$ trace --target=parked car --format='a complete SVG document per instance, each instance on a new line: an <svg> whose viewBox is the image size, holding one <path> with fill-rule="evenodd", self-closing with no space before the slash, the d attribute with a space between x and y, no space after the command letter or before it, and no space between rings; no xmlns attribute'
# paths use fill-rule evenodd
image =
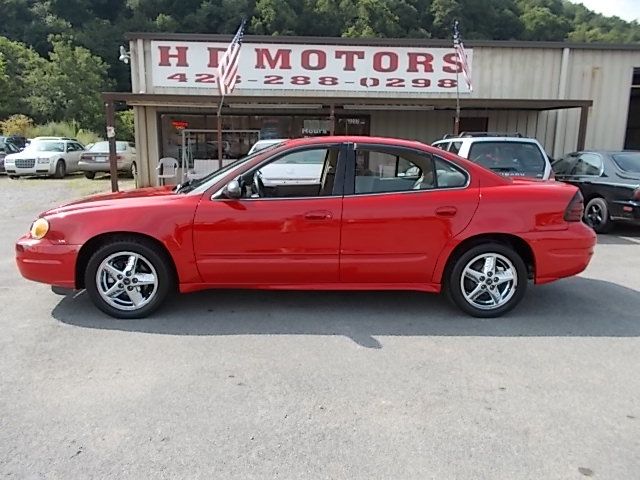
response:
<svg viewBox="0 0 640 480"><path fill-rule="evenodd" d="M77 140L65 137L35 137L23 151L5 156L5 168L10 178L16 178L20 176L30 176L37 175L52 176L56 178L62 178L68 173L78 171L78 163L84 148Z"/></svg>
<svg viewBox="0 0 640 480"><path fill-rule="evenodd" d="M532 178L546 180L550 178L552 174L551 162L543 147L536 139L524 137L519 134L503 134L487 132L465 132L457 136L447 136L443 139L435 142L432 145L470 160L494 171L504 176Z"/></svg>
<svg viewBox="0 0 640 480"><path fill-rule="evenodd" d="M6 155L20 152L19 149L13 144L9 142L1 140L4 137L0 137L0 173L6 173L4 163Z"/></svg>
<svg viewBox="0 0 640 480"><path fill-rule="evenodd" d="M201 179L190 181L178 187L157 187L95 196L43 212L16 245L17 265L25 278L53 285L58 292L84 288L97 307L116 318L138 318L154 312L174 288L183 293L212 288L328 290L414 290L437 293L443 291L465 312L480 317L495 317L512 309L523 297L529 280L542 284L579 273L588 266L596 241L595 233L581 221L583 210L582 196L576 187L563 183L504 178L458 156L414 141L384 138L347 136L290 140L237 161ZM287 162L290 156L309 155L315 158L320 151L325 161L317 185L264 185L258 173L268 165ZM415 175L397 175L415 167Z"/></svg>
<svg viewBox="0 0 640 480"><path fill-rule="evenodd" d="M617 221L633 222L640 225L640 151L600 151L594 150L570 153L553 164L556 179L577 186L581 191L586 203L584 218L585 223L599 233L607 233Z"/></svg>
<svg viewBox="0 0 640 480"><path fill-rule="evenodd" d="M0 144L11 143L19 152L26 147L27 141L25 137L18 135L10 135L8 136L0 136Z"/></svg>
<svg viewBox="0 0 640 480"><path fill-rule="evenodd" d="M109 153L109 146L107 141L94 143L88 150L82 152L78 166L80 171L84 172L85 177L89 179L94 179L97 173L101 172L106 173L110 172ZM123 141L116 141L117 171L125 173L134 177L137 173L137 155L134 143Z"/></svg>

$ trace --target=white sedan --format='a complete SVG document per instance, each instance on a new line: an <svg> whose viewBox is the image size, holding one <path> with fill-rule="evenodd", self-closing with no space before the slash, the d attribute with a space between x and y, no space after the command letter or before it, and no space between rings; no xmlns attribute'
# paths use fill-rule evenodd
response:
<svg viewBox="0 0 640 480"><path fill-rule="evenodd" d="M16 178L20 176L52 176L56 178L63 178L68 173L77 171L80 156L84 150L83 146L75 140L63 137L37 137L21 152L5 156L5 169L10 178Z"/></svg>

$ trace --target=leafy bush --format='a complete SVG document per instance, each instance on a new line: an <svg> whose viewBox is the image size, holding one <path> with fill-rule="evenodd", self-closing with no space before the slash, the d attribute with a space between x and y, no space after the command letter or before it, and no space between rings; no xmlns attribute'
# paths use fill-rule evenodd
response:
<svg viewBox="0 0 640 480"><path fill-rule="evenodd" d="M27 129L27 136L31 138L39 136L63 136L77 139L82 144L94 143L102 140L101 136L92 131L80 129L76 123L72 122L50 122L43 125L37 125Z"/></svg>
<svg viewBox="0 0 640 480"><path fill-rule="evenodd" d="M116 112L116 139L121 140L135 142L134 114L133 110L125 110L127 111Z"/></svg>
<svg viewBox="0 0 640 480"><path fill-rule="evenodd" d="M3 135L22 135L26 136L28 130L33 127L33 120L25 115L20 114L12 115L5 120L0 122L0 129Z"/></svg>

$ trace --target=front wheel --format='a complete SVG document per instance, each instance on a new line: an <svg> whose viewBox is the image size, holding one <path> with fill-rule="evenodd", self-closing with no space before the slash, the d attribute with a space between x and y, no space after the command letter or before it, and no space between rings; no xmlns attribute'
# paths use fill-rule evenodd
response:
<svg viewBox="0 0 640 480"><path fill-rule="evenodd" d="M137 167L135 162L134 161L131 165L130 170L130 176L135 179L137 175Z"/></svg>
<svg viewBox="0 0 640 480"><path fill-rule="evenodd" d="M95 178L96 174L95 172L85 172L84 174L85 178L92 180Z"/></svg>
<svg viewBox="0 0 640 480"><path fill-rule="evenodd" d="M525 264L521 257L510 247L499 243L488 243L475 246L463 253L455 262L450 270L446 287L449 298L463 311L475 317L490 318L499 316L513 309L522 299L526 291L528 278Z"/></svg>
<svg viewBox="0 0 640 480"><path fill-rule="evenodd" d="M65 177L66 173L66 166L64 161L63 160L59 160L56 164L54 176L54 178L58 179L62 179Z"/></svg>
<svg viewBox="0 0 640 480"><path fill-rule="evenodd" d="M90 258L85 273L85 287L93 303L102 311L115 318L129 319L145 317L157 309L167 297L173 285L172 271L165 256L157 252L153 245L133 239L114 241L98 249Z"/></svg>

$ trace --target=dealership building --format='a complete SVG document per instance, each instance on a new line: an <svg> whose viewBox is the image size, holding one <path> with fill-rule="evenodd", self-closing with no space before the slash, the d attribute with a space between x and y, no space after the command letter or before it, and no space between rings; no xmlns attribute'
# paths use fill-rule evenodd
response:
<svg viewBox="0 0 640 480"><path fill-rule="evenodd" d="M128 35L132 82L132 93L104 93L105 102L124 103L134 108L140 185L157 185L156 167L160 158L175 158L187 171L205 173L244 155L258 139L344 134L400 137L430 143L453 132L457 98L460 106L460 131L515 132L538 139L553 158L578 149L640 149L640 45L606 45L541 42L468 41L466 48L472 71L472 89L468 88L450 41L431 40L245 36L239 60L239 82L232 94L224 98L221 110L223 159L218 159L217 114L221 100L216 83L217 64L232 37L215 35L137 33Z"/></svg>

